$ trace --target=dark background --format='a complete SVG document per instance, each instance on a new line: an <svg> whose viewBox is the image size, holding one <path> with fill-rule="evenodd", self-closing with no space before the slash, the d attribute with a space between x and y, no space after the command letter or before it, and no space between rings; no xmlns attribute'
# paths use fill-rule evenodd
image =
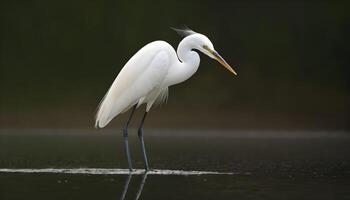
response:
<svg viewBox="0 0 350 200"><path fill-rule="evenodd" d="M152 111L147 126L160 127L230 128L243 129L327 129L346 130L350 128L348 121L350 108L349 75L349 46L350 24L349 3L291 1L282 3L275 1L146 1L142 2L105 0L101 1L69 0L61 1L9 1L5 0L0 3L1 24L0 63L1 68L0 121L1 128L31 127L40 128L52 127L57 128L75 127L80 128L92 128L95 108L122 67L133 54L144 45L155 40L165 40L176 48L181 38L168 27L187 25L196 31L207 35L226 60L237 70L238 76L234 78L217 63L202 54L201 65L197 73L185 83L171 87L168 104ZM109 127L121 125L127 116L123 115L112 123Z"/></svg>

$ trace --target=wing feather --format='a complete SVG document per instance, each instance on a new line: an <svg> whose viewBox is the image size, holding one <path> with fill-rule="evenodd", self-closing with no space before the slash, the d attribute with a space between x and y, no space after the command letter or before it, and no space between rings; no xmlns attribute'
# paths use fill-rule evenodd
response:
<svg viewBox="0 0 350 200"><path fill-rule="evenodd" d="M165 87L160 93L154 103L155 105L159 105L167 102L168 98L168 87Z"/></svg>
<svg viewBox="0 0 350 200"><path fill-rule="evenodd" d="M116 116L136 104L139 100L156 87L159 87L168 72L169 66L169 56L167 52L163 47L165 42L157 41L159 42L154 42L147 45L137 52L126 64L120 72L102 100L97 111L95 125L96 128L101 128L105 126Z"/></svg>

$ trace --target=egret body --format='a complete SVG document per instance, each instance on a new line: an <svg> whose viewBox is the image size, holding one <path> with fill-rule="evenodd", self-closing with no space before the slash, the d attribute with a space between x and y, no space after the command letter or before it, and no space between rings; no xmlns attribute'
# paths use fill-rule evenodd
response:
<svg viewBox="0 0 350 200"><path fill-rule="evenodd" d="M138 135L140 140L145 168L148 171L148 162L145 150L142 127L147 114L151 108L156 103L162 103L167 99L169 86L183 82L192 76L198 69L200 62L199 54L193 50L197 50L216 60L236 76L236 73L222 57L216 52L212 43L205 35L188 30L181 31L187 36L178 44L177 53L172 46L164 41L155 41L148 44L142 48L133 56L130 59L121 70L99 105L96 116L95 127L100 128L104 127L116 116L132 108L132 111L123 131L124 144L128 160L129 169L132 170L131 157L128 142L128 126L136 108L143 104L146 104L146 109L138 130Z"/></svg>

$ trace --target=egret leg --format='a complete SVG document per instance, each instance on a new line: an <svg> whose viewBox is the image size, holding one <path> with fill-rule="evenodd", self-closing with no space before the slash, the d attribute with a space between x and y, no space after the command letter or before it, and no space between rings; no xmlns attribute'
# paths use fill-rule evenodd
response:
<svg viewBox="0 0 350 200"><path fill-rule="evenodd" d="M143 136L143 125L148 112L145 112L142 119L141 123L138 130L138 136L140 141L142 154L143 155L144 165L145 170L148 171L149 167L148 169L148 161L145 149L144 141Z"/></svg>
<svg viewBox="0 0 350 200"><path fill-rule="evenodd" d="M129 117L123 130L124 145L126 154L127 156L129 170L132 171L131 155L130 152L128 140L128 127L130 123L132 117L134 113L137 106L136 104L132 109L131 113Z"/></svg>

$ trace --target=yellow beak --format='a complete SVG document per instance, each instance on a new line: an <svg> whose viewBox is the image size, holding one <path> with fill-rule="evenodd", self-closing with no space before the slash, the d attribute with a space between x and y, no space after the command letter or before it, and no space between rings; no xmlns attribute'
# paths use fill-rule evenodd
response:
<svg viewBox="0 0 350 200"><path fill-rule="evenodd" d="M216 51L209 48L207 48L209 47L205 45L205 46L202 47L213 56L215 60L216 60L228 70L235 75L237 75L237 74L227 62L219 55Z"/></svg>
<svg viewBox="0 0 350 200"><path fill-rule="evenodd" d="M215 61L216 60L228 70L235 75L237 75L237 74L227 62L215 51L214 52L213 50L209 52L214 56Z"/></svg>

